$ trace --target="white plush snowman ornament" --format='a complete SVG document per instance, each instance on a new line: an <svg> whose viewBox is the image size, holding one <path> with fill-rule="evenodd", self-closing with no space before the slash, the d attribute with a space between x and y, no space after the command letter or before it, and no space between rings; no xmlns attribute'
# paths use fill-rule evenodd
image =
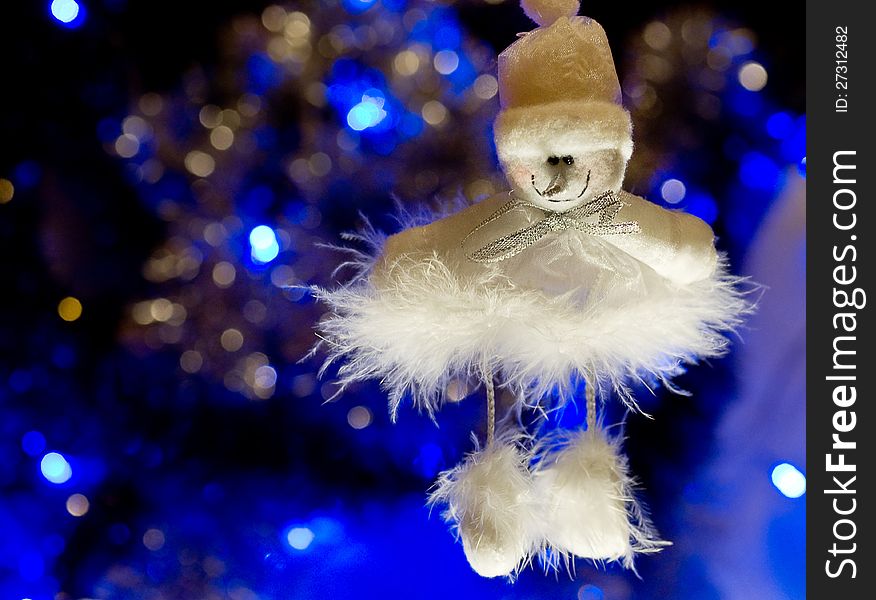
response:
<svg viewBox="0 0 876 600"><path fill-rule="evenodd" d="M711 227L692 215L668 210L620 189L633 146L630 115L621 105L621 91L605 32L595 20L577 15L578 0L524 0L523 8L540 26L519 38L499 56L500 111L494 126L496 149L511 190L424 225L411 226L385 240L373 232L366 236L376 251L360 260L361 274L345 287L315 292L331 308L319 328L331 361L340 360L341 384L376 377L388 392L393 415L404 397L431 413L440 408L451 380L483 381L487 398L486 444L438 479L430 500L445 507L444 515L457 530L471 567L485 577L512 575L536 554L619 562L632 568L634 554L663 547L632 495L632 481L618 443L606 434L597 415L596 394L613 394L635 408L628 382L648 375L666 382L688 362L724 353L727 343L724 333L737 325L747 306L715 249ZM518 407L550 407L563 402L580 402L573 392L586 380L587 429L535 440L510 426L496 437L494 379L517 398Z"/></svg>

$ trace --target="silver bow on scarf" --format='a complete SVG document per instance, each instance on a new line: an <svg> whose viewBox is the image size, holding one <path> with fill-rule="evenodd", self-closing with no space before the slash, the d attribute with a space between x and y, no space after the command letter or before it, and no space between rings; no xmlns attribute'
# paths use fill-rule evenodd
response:
<svg viewBox="0 0 876 600"><path fill-rule="evenodd" d="M503 235L467 254L468 259L480 263L496 263L510 258L525 250L550 233L572 229L592 235L605 235L639 233L641 229L637 221L619 222L614 221L624 204L613 192L609 191L582 205L564 212L553 212L514 197L494 212L469 233L463 241L463 245L473 235L513 210L524 207L540 211L544 216L535 222L512 233ZM596 222L585 220L595 215L599 215Z"/></svg>

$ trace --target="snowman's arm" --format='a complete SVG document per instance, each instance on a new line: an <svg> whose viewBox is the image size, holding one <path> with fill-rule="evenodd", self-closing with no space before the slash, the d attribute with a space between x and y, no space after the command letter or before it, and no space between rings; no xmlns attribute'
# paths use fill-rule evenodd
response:
<svg viewBox="0 0 876 600"><path fill-rule="evenodd" d="M395 264L406 257L413 258L425 258L428 254L428 233L425 227L413 227L390 236L385 241L381 254L377 259L371 275L371 280L378 288L387 286L389 282L390 272Z"/></svg>
<svg viewBox="0 0 876 600"><path fill-rule="evenodd" d="M376 260L375 267L371 275L372 281L380 287L390 284L391 273L398 265L407 266L422 261L427 261L437 258L446 266L453 270L456 276L462 279L475 276L484 269L483 265L473 262L466 257L461 241L464 235L508 201L508 194L499 194L463 209L454 214L437 220L427 225L408 228L387 238L380 256Z"/></svg>
<svg viewBox="0 0 876 600"><path fill-rule="evenodd" d="M605 239L647 265L663 276L677 283L684 284L704 279L712 275L716 270L718 258L714 243L714 235L710 226L697 217L681 212L668 210L637 196L622 191L619 196L623 204L614 222L634 221L639 224L640 232L636 233L606 235Z"/></svg>

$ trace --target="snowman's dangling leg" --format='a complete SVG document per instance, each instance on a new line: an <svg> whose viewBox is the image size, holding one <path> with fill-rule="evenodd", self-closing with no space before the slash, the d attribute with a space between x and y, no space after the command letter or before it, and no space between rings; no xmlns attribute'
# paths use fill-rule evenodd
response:
<svg viewBox="0 0 876 600"><path fill-rule="evenodd" d="M535 489L543 508L544 537L549 546L568 556L572 555L598 561L618 561L628 568L632 568L634 555L638 552L659 551L666 543L658 539L633 495L633 481L629 474L626 457L621 453L619 440L611 439L598 423L595 385L588 381L585 388L587 429L570 434L557 448L549 450L539 460L535 473Z"/></svg>
<svg viewBox="0 0 876 600"><path fill-rule="evenodd" d="M595 431L597 425L596 406L596 392L594 384L589 379L586 383L585 391L586 403L586 417L587 431Z"/></svg>
<svg viewBox="0 0 876 600"><path fill-rule="evenodd" d="M485 356L481 364L482 377L483 375L486 391L487 414L486 431L486 447L492 446L495 435L495 393L492 369L487 358Z"/></svg>
<svg viewBox="0 0 876 600"><path fill-rule="evenodd" d="M514 436L504 435L495 440L495 392L492 369L487 358L480 363L486 391L487 410L486 445L466 456L462 463L440 475L429 498L429 505L441 504L446 506L443 516L459 533L467 559L474 570L484 577L511 576L531 555L534 543L531 526L533 522L531 494L532 482L528 464L530 457L522 448Z"/></svg>

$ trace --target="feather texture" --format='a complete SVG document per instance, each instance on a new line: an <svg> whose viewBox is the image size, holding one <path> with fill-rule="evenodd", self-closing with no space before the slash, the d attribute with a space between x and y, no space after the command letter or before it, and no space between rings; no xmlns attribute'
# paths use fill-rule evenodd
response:
<svg viewBox="0 0 876 600"><path fill-rule="evenodd" d="M635 553L658 551L670 543L660 540L634 496L635 481L629 475L626 457L620 451L620 441L609 439L603 428L567 433L543 442L534 472L534 494L539 499L540 531L549 552L545 552L545 564L556 567L562 558L568 563L573 556L600 562L618 561L626 568L633 568Z"/></svg>
<svg viewBox="0 0 876 600"><path fill-rule="evenodd" d="M532 513L531 479L528 467L528 456L517 443L506 438L497 441L486 448L469 454L464 461L452 469L441 473L429 498L430 506L446 506L442 516L456 531L462 542L467 559L474 570L485 577L512 576L531 556L534 540L532 526L536 521Z"/></svg>
<svg viewBox="0 0 876 600"><path fill-rule="evenodd" d="M330 309L317 327L327 356L324 367L343 359L337 373L341 391L349 383L375 378L388 393L393 417L404 396L410 396L416 406L432 414L442 404L447 386L453 378L474 379L486 359L516 396L537 403L558 389L561 397L571 396L572 381L581 376L596 384L602 394L613 390L632 407L636 407L627 383L650 375L665 383L683 370L684 363L722 355L729 345L724 333L736 329L752 306L738 286L743 280L728 274L723 260L711 277L681 286L667 282L663 289L643 300L616 303L593 301L582 308L579 298L588 294L587 284L557 296L519 284L500 271L488 270L473 280L461 280L438 255L418 259L402 255L391 267L391 285L377 288L367 275L379 252L374 230L367 239L374 253L356 256L361 275L339 289L312 288L315 297Z"/></svg>

